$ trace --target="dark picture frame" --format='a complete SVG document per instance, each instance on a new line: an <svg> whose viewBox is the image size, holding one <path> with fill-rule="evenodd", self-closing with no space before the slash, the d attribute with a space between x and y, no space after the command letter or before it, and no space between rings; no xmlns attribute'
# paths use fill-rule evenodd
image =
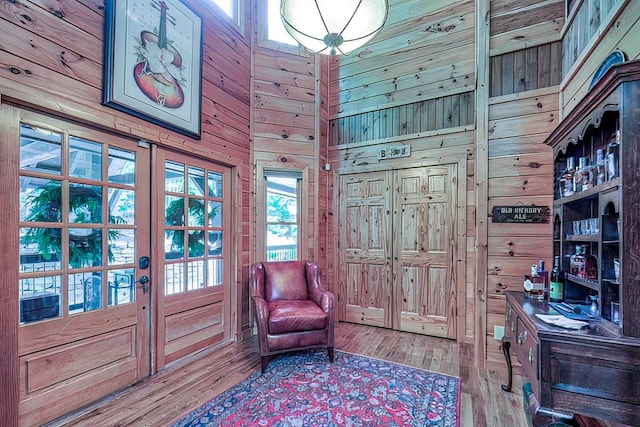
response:
<svg viewBox="0 0 640 427"><path fill-rule="evenodd" d="M103 77L103 104L137 117L196 139L201 137L202 29L202 19L180 0L105 0L104 72Z"/></svg>

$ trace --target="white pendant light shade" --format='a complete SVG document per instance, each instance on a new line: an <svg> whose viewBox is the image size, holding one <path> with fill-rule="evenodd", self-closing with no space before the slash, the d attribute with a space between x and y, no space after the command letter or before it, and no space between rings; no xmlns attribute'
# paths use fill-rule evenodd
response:
<svg viewBox="0 0 640 427"><path fill-rule="evenodd" d="M388 0L281 0L281 16L285 28L292 37L312 52L332 55L338 53L347 54L360 47L377 35L386 21L388 10Z"/></svg>

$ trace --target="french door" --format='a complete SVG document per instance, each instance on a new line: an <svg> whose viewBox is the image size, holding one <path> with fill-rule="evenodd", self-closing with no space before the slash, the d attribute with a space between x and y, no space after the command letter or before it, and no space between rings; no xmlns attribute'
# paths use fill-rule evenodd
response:
<svg viewBox="0 0 640 427"><path fill-rule="evenodd" d="M14 113L20 146L13 159L5 159L19 178L19 198L16 193L15 205L19 210L19 261L18 268L19 304L20 422L24 425L37 425L75 409L150 375L149 326L151 309L148 284L150 247L150 159L149 150L133 142L67 122L16 109Z"/></svg>
<svg viewBox="0 0 640 427"><path fill-rule="evenodd" d="M346 321L450 338L456 337L456 246L457 165L436 166L345 175L340 179L339 273L338 292L341 318Z"/></svg>
<svg viewBox="0 0 640 427"><path fill-rule="evenodd" d="M211 162L163 149L158 149L154 157L156 186L154 227L155 243L154 251L158 263L155 273L157 304L157 329L154 359L159 370L169 363L203 348L230 340L231 334L230 310L231 254L231 169Z"/></svg>

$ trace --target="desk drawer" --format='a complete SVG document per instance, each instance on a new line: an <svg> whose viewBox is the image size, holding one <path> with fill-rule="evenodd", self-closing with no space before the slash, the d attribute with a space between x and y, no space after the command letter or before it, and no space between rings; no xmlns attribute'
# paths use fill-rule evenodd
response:
<svg viewBox="0 0 640 427"><path fill-rule="evenodd" d="M528 329L518 316L517 323L515 341L514 346L516 355L522 366L526 375L533 384L540 379L539 372L539 342L536 333Z"/></svg>

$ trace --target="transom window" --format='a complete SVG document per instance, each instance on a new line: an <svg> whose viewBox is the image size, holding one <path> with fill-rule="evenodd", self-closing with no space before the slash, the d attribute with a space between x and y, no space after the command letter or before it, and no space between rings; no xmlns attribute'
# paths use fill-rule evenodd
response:
<svg viewBox="0 0 640 427"><path fill-rule="evenodd" d="M215 5L237 26L240 26L241 22L241 0L212 0Z"/></svg>

